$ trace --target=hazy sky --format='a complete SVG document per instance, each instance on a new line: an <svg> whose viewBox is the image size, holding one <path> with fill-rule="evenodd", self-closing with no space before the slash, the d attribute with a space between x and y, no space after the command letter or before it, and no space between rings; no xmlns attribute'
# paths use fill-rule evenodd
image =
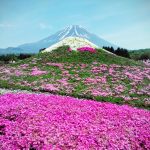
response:
<svg viewBox="0 0 150 150"><path fill-rule="evenodd" d="M150 48L150 0L0 0L0 48L5 48L11 46L17 46L21 44L34 42L42 39L69 25L81 25L91 32L95 33L100 37L121 47L131 49Z"/></svg>

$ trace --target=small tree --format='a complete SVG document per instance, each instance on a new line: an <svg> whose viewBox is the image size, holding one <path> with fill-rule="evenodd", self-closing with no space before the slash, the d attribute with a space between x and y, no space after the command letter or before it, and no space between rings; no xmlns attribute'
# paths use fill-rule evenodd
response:
<svg viewBox="0 0 150 150"><path fill-rule="evenodd" d="M128 50L121 48L117 48L117 50L115 50L115 53L116 55L128 58L130 58L130 56Z"/></svg>
<svg viewBox="0 0 150 150"><path fill-rule="evenodd" d="M35 54L20 54L20 56L19 54L17 58L21 60L24 59L28 58L34 55Z"/></svg>
<svg viewBox="0 0 150 150"><path fill-rule="evenodd" d="M150 59L150 55L146 53L142 54L139 58L139 60L146 60Z"/></svg>
<svg viewBox="0 0 150 150"><path fill-rule="evenodd" d="M42 48L38 51L40 52L44 51L46 48Z"/></svg>
<svg viewBox="0 0 150 150"><path fill-rule="evenodd" d="M114 53L115 51L113 47L107 47L103 46L103 50L104 49L110 52Z"/></svg>

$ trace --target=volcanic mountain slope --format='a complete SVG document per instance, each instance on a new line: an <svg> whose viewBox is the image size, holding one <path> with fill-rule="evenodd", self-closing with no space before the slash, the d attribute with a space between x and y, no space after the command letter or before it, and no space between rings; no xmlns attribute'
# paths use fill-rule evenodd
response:
<svg viewBox="0 0 150 150"><path fill-rule="evenodd" d="M108 42L103 39L92 33L91 33L82 27L77 25L71 25L73 26L69 26L64 29L59 31L52 35L39 41L33 43L29 43L21 45L15 48L13 48L13 52L16 53L22 52L26 51L26 53L38 53L40 48L47 48L59 42L68 37L79 37L85 39L86 39L99 47L108 46L114 46L112 47L117 48L117 46ZM3 49L4 52L7 53L9 52L8 49Z"/></svg>
<svg viewBox="0 0 150 150"><path fill-rule="evenodd" d="M27 44L26 44L19 46L21 49L28 49L38 52L38 50L42 48L46 48L52 46L54 44L55 44L68 37L78 37L83 38L88 40L99 47L108 46L112 46L116 48L117 46L114 45L100 38L96 35L87 31L87 30L80 26L76 25L71 25L73 26L69 26L62 30L50 36L35 43Z"/></svg>

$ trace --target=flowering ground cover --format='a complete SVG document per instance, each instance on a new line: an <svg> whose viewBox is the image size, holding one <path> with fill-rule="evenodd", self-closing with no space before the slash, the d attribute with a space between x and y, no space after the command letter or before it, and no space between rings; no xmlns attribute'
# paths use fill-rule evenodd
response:
<svg viewBox="0 0 150 150"><path fill-rule="evenodd" d="M70 51L69 53L66 49L66 52L60 53L60 51L56 51L52 53L41 54L36 57L11 65L4 66L0 66L0 88L9 88L30 90L39 91L43 91L52 93L57 94L75 96L73 97L92 99L100 101L107 101L120 104L127 104L139 107L143 107L149 109L150 107L150 66L135 65L137 63L131 63L132 61L128 59L127 60L113 55L107 54L106 57L102 51L96 50L96 53L82 52L76 52ZM114 59L118 63L120 60L123 64L115 64ZM131 65L127 64L129 61Z"/></svg>
<svg viewBox="0 0 150 150"><path fill-rule="evenodd" d="M84 47L77 48L77 51L82 52L83 52L87 51L92 53L96 53L96 49L91 47L86 47L88 46Z"/></svg>
<svg viewBox="0 0 150 150"><path fill-rule="evenodd" d="M126 105L120 106L110 103L103 103L89 100L77 99L72 97L64 96L53 95L39 94L27 94L19 93L17 94L5 94L0 96L0 149L3 150L31 149L38 150L47 150L54 149L59 150L74 149L78 150L85 149L87 150L96 149L102 150L103 149L113 150L116 149L139 150L150 149L150 128L149 124L150 120L150 113L148 110L144 110L131 107Z"/></svg>

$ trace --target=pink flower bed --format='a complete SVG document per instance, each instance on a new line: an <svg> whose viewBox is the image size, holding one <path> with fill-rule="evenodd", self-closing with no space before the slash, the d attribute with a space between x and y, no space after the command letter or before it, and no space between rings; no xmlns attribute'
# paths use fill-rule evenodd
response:
<svg viewBox="0 0 150 150"><path fill-rule="evenodd" d="M23 69L27 69L25 68L29 67L29 64L23 64L19 66Z"/></svg>
<svg viewBox="0 0 150 150"><path fill-rule="evenodd" d="M45 74L47 74L47 71L44 71L40 70L36 67L32 68L32 70L31 75L34 76L39 76Z"/></svg>
<svg viewBox="0 0 150 150"><path fill-rule="evenodd" d="M52 84L45 84L47 85L43 85L42 88L43 90L50 91L59 91L59 89Z"/></svg>
<svg viewBox="0 0 150 150"><path fill-rule="evenodd" d="M150 124L149 126L150 118L150 111L142 110L130 107L126 105L120 106L114 104L108 103L104 103L87 100L79 100L75 98L62 96L53 95L35 94L6 94L0 96L0 149L3 150L31 149L42 150L49 150L53 149L58 150L63 150L70 149L79 150L100 149L98 150L106 149L110 150L123 149L129 149L135 150L150 149Z"/></svg>
<svg viewBox="0 0 150 150"><path fill-rule="evenodd" d="M63 64L61 63L54 63L50 62L46 64L50 66L58 67L62 68L63 66Z"/></svg>
<svg viewBox="0 0 150 150"><path fill-rule="evenodd" d="M92 53L96 53L96 50L94 48L90 47L86 47L88 46L84 47L78 48L76 49L81 52L88 51Z"/></svg>

